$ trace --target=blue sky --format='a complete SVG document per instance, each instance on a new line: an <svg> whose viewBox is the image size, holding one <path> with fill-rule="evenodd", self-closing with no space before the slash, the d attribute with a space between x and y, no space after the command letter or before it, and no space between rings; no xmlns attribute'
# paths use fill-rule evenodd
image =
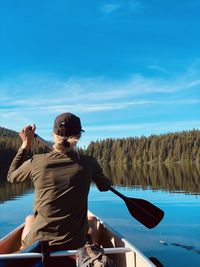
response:
<svg viewBox="0 0 200 267"><path fill-rule="evenodd" d="M19 131L25 125L35 123L37 127L37 133L50 141L51 137L53 120L59 113L70 111L81 117L83 127L85 131L79 145L87 145L92 140L114 137L115 138L156 134L194 129L200 129L200 1L192 0L161 1L157 0L120 0L116 1L72 0L2 0L0 4L0 126Z"/></svg>

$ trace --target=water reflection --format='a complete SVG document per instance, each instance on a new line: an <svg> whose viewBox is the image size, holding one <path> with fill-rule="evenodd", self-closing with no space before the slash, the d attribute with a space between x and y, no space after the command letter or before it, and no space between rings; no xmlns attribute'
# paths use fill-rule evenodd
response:
<svg viewBox="0 0 200 267"><path fill-rule="evenodd" d="M23 195L27 194L33 190L33 189L32 185L30 181L28 181L23 183L17 184L11 184L6 182L4 183L0 183L0 204L4 203L6 201L10 200L15 199L22 196Z"/></svg>
<svg viewBox="0 0 200 267"><path fill-rule="evenodd" d="M7 172L7 168L6 170L2 168L1 167L0 178L0 204L4 203L6 201L10 200L15 199L23 195L28 193L33 190L33 186L31 181L27 181L22 183L12 184L7 182L6 180Z"/></svg>
<svg viewBox="0 0 200 267"><path fill-rule="evenodd" d="M178 243L168 243L162 240L161 239L160 243L165 246L171 245L176 247L180 247L189 251L192 251L198 254L200 254L200 248L195 247L190 245L185 245Z"/></svg>
<svg viewBox="0 0 200 267"><path fill-rule="evenodd" d="M163 190L171 192L182 192L192 194L200 194L200 166L196 164L173 164L169 165L161 164L131 165L119 165L107 165L103 166L104 171L107 176L110 177L115 185L140 187L144 189ZM5 169L1 168L0 177L0 203L18 197L27 193L33 190L33 186L30 180L23 183L15 184L11 184L6 181L7 171L7 167L5 171Z"/></svg>
<svg viewBox="0 0 200 267"><path fill-rule="evenodd" d="M191 194L200 194L200 166L196 164L173 164L169 165L161 164L147 164L145 165L109 165L103 166L104 171L108 177L111 177L113 184L117 185L128 186L142 187L144 189L150 188L154 190L163 190L173 192L183 192Z"/></svg>

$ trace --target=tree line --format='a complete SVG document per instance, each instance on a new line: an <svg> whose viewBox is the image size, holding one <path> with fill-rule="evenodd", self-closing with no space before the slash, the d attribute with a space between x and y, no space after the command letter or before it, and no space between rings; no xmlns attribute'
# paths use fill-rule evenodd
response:
<svg viewBox="0 0 200 267"><path fill-rule="evenodd" d="M20 138L18 133L14 131L1 127L0 128L0 167L1 175L6 173L8 169L8 168L22 143L21 138ZM33 153L36 154L46 152L49 150L46 148L41 144L37 141L35 141L33 146L28 156L32 155Z"/></svg>
<svg viewBox="0 0 200 267"><path fill-rule="evenodd" d="M80 149L85 154L95 157L99 162L109 164L124 164L147 163L158 163L181 162L200 162L200 130L193 130L157 135L152 135L148 137L143 136L141 137L117 138L119 139L110 138L90 143L86 150ZM9 166L21 144L21 140L17 132L0 127L0 166ZM47 152L49 150L36 140L29 155Z"/></svg>
<svg viewBox="0 0 200 267"><path fill-rule="evenodd" d="M96 157L103 165L104 171L107 176L111 178L114 184L118 184L126 186L133 185L139 185L143 188L150 186L156 190L160 188L171 191L182 190L186 192L199 192L200 164L192 164L200 161L200 130L192 130L176 133L172 133L161 135L154 135L147 137L133 137L118 139L107 139L89 143L88 149L78 149L83 153ZM18 196L27 190L31 190L32 186L30 181L24 184L12 184L6 183L7 172L11 162L16 154L18 149L21 145L21 140L17 132L0 127L0 203L8 199ZM28 156L35 154L48 152L49 150L35 140L33 147ZM168 163L173 162L188 162L188 164L176 164L176 167ZM134 163L167 163L167 164L147 164L143 165Z"/></svg>
<svg viewBox="0 0 200 267"><path fill-rule="evenodd" d="M116 139L110 138L93 142L91 142L86 150L86 154L96 157L99 162L108 164L118 163L125 164L148 163L158 163L181 162L200 162L200 130L195 130L172 133L157 135L152 135L148 137L143 136L141 137L133 137Z"/></svg>

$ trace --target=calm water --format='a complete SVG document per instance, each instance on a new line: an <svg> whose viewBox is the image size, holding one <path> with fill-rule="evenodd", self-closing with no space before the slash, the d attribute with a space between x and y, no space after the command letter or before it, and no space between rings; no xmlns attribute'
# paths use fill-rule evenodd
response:
<svg viewBox="0 0 200 267"><path fill-rule="evenodd" d="M200 266L200 168L196 165L177 165L173 166L155 165L147 166L124 166L123 168L115 167L105 167L106 174L111 177L118 190L127 196L146 199L164 210L165 216L161 223L153 229L148 229L131 217L123 201L111 192L100 192L92 185L89 196L89 208L105 222L141 250L147 257L156 257L165 267L179 267ZM25 184L11 185L2 181L0 188L0 238L22 222L25 216L32 212L33 195L33 191L30 184Z"/></svg>

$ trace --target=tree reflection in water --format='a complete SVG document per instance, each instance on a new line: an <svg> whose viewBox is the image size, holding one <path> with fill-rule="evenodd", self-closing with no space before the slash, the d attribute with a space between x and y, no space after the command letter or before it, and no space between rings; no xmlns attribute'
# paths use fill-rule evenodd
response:
<svg viewBox="0 0 200 267"><path fill-rule="evenodd" d="M164 164L156 164L134 165L104 165L103 168L107 176L111 178L114 185L129 186L139 187L145 189L150 188L153 190L163 190L171 192L182 192L190 194L200 194L200 165L196 164L172 164L168 165Z"/></svg>
<svg viewBox="0 0 200 267"><path fill-rule="evenodd" d="M22 183L20 183L12 184L6 181L7 173L7 167L5 171L5 169L1 168L0 175L0 204L4 203L6 201L14 199L19 197L32 191L33 190L33 186L31 181L29 180Z"/></svg>
<svg viewBox="0 0 200 267"><path fill-rule="evenodd" d="M159 190L163 190L171 192L182 192L190 194L200 194L200 166L197 164L172 164L168 165L162 164L129 165L117 164L112 165L104 165L103 168L106 175L111 178L114 185L127 186L146 189ZM1 168L0 177L0 203L19 197L29 192L33 191L33 186L31 181L27 181L23 183L11 184L6 181L7 171Z"/></svg>

